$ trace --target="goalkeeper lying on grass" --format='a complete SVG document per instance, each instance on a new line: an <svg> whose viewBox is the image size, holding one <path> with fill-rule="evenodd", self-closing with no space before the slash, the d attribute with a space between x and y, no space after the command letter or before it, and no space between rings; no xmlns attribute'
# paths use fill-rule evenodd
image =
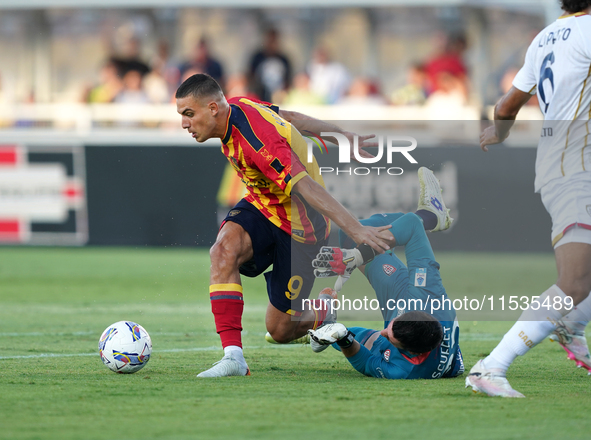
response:
<svg viewBox="0 0 591 440"><path fill-rule="evenodd" d="M355 369L364 375L392 379L405 379L453 377L463 374L464 366L459 344L459 329L453 307L441 307L430 315L421 310L431 310L431 301L435 300L442 304L447 297L439 272L439 265L436 261L421 219L415 214L377 214L361 222L365 225L377 226L391 224L392 246L404 246L408 267L391 252L375 256L371 261L367 262L372 256L363 255L358 249L323 248L314 263L317 277L340 275L337 290L356 267L362 271L374 289L381 308L384 321L384 330L380 331L357 327L346 328L342 323L330 323L309 332L313 350L318 352L331 345L340 350ZM421 176L421 198L418 209L446 212L438 220L436 230L447 229L451 221L444 206L438 182L429 170L422 169L434 178L430 181ZM345 248L355 246L350 238L342 233L339 244ZM396 309L391 306L396 302L408 304L405 310Z"/></svg>

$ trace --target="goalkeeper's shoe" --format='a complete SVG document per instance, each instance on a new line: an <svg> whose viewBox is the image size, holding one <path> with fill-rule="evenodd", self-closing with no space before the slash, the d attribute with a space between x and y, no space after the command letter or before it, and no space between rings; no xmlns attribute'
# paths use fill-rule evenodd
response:
<svg viewBox="0 0 591 440"><path fill-rule="evenodd" d="M453 221L446 206L442 196L442 191L438 180L435 176L432 171L425 167L421 167L418 171L419 182L420 186L420 192L418 206L417 210L426 210L433 213L437 216L437 226L430 231L432 232L441 231L449 229Z"/></svg>
<svg viewBox="0 0 591 440"><path fill-rule="evenodd" d="M311 336L311 341L317 342L316 343L321 346L326 347L346 337L348 333L348 329L343 324L337 323L332 323L321 326L315 330L310 329L307 333ZM314 351L314 347L311 342L311 346Z"/></svg>
<svg viewBox="0 0 591 440"><path fill-rule="evenodd" d="M241 376L250 376L250 371L245 362L241 362L235 358L232 354L227 354L219 361L213 364L214 366L211 368L198 374L197 377L211 378L212 377Z"/></svg>
<svg viewBox="0 0 591 440"><path fill-rule="evenodd" d="M286 344L309 344L310 342L310 336L306 334L306 335L291 341ZM269 343L274 344L279 344L278 342L274 340L269 332L267 332L265 336L265 340Z"/></svg>
<svg viewBox="0 0 591 440"><path fill-rule="evenodd" d="M333 277L338 275L343 276L348 278L355 269L363 264L363 258L359 249L343 249L336 247L326 247L321 248L315 259L312 262L312 266L315 268L314 273L317 278Z"/></svg>
<svg viewBox="0 0 591 440"><path fill-rule="evenodd" d="M557 341L568 354L568 359L575 361L578 368L584 367L587 370L589 375L591 375L591 358L587 342L584 333L576 331L570 327L568 322L563 322L561 319L557 324L557 328L549 338L553 341Z"/></svg>
<svg viewBox="0 0 591 440"><path fill-rule="evenodd" d="M474 394L479 392L491 396L522 398L526 396L513 389L507 380L503 371L499 369L488 369L483 366L483 361L479 360L470 371L470 372L465 381L465 387L472 387Z"/></svg>

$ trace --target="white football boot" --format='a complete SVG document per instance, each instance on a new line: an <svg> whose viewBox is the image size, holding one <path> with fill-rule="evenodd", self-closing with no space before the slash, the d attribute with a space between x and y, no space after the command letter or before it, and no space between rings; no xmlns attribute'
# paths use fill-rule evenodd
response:
<svg viewBox="0 0 591 440"><path fill-rule="evenodd" d="M231 354L227 354L219 361L213 364L214 366L211 368L198 374L197 377L203 377L207 378L216 377L239 376L250 376L250 371L245 362L244 365Z"/></svg>
<svg viewBox="0 0 591 440"><path fill-rule="evenodd" d="M584 367L587 370L589 375L591 375L591 358L586 338L584 332L576 331L570 326L568 321L564 322L561 320L557 322L557 328L550 337L551 341L557 341L568 354L568 359L575 361L578 368Z"/></svg>
<svg viewBox="0 0 591 440"><path fill-rule="evenodd" d="M525 396L512 388L505 376L505 373L499 369L486 369L482 364L483 360L479 360L470 371L469 375L465 378L465 387L472 387L474 394L479 392L490 396L494 396L518 398L523 398Z"/></svg>
<svg viewBox="0 0 591 440"><path fill-rule="evenodd" d="M436 226L431 232L441 231L449 229L453 221L446 206L442 196L442 191L438 180L435 176L432 171L425 167L421 167L418 171L420 190L418 206L417 210L426 210L434 213L437 217L438 221Z"/></svg>

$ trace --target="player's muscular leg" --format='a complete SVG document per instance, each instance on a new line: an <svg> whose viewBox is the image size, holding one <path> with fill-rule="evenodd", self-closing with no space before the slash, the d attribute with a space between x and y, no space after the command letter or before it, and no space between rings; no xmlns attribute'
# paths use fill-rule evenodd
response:
<svg viewBox="0 0 591 440"><path fill-rule="evenodd" d="M216 241L210 250L211 265L210 280L210 284L224 284L233 283L240 284L240 278L239 267L253 257L253 252L251 239L248 233L239 224L229 221L224 224L218 235Z"/></svg>
<svg viewBox="0 0 591 440"><path fill-rule="evenodd" d="M555 252L558 274L558 279L557 284L566 295L572 296L575 306L586 298L591 290L591 245L583 243L568 243L556 248Z"/></svg>
<svg viewBox="0 0 591 440"><path fill-rule="evenodd" d="M314 313L309 310L304 311L300 320L293 320L291 315L280 311L269 302L266 314L266 324L267 330L275 341L279 343L286 343L303 336L306 334L307 330L312 328L314 324Z"/></svg>

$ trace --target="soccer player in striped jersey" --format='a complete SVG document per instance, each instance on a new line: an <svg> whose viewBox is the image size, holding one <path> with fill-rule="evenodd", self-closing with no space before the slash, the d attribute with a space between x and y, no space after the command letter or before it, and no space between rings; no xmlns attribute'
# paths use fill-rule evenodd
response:
<svg viewBox="0 0 591 440"><path fill-rule="evenodd" d="M311 262L330 233L330 218L357 243L371 248L378 254L389 248L385 231L389 226L378 227L364 226L326 191L316 163L305 165L302 159L307 156L307 145L297 129L304 129L314 132L340 132L352 140L353 134L332 125L297 113L284 111L268 103L239 97L226 100L219 85L209 75L197 74L186 80L178 89L176 95L178 113L182 115L182 125L197 142L219 137L222 141L222 150L248 189L248 194L229 212L220 229L215 243L211 249L210 297L217 330L224 349L224 357L210 369L201 373L197 377L214 377L250 374L242 349L241 324L244 303L240 275L259 276L273 264L273 270L265 273L270 301L266 313L266 326L272 338L279 343L286 343L305 335L307 330L321 325L329 312L322 301L310 309L302 308L313 286L314 276ZM369 146L366 142L370 136L359 136L360 146Z"/></svg>
<svg viewBox="0 0 591 440"><path fill-rule="evenodd" d="M495 107L495 123L481 134L481 149L488 151L487 146L505 141L521 107L536 93L545 119L537 151L535 187L552 219L552 239L558 271L558 281L540 296L536 305L532 302L490 355L476 364L466 379L466 387L492 396L523 397L521 393L513 389L506 378L506 371L517 356L523 355L549 335L558 340L578 366L591 371L591 359L584 333L585 327L591 318L591 184L591 154L589 128L591 117L591 14L591 0L561 0L564 15L548 26L535 37L527 52L524 65L515 78L512 87ZM577 308L568 310L572 299Z"/></svg>

